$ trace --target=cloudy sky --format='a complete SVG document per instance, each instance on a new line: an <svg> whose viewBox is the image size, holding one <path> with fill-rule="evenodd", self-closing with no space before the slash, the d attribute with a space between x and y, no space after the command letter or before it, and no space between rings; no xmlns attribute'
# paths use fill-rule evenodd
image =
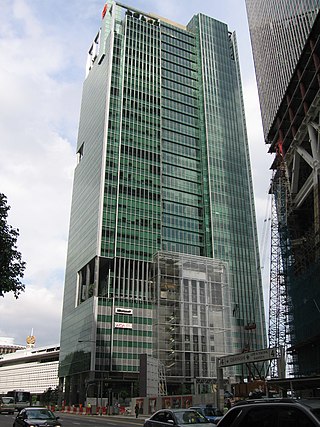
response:
<svg viewBox="0 0 320 427"><path fill-rule="evenodd" d="M24 281L27 290L16 300L10 293L0 300L0 337L13 337L16 344L25 344L25 339L32 331L37 340L37 347L59 343L65 266L73 174L76 159L75 152L82 86L88 49L99 28L104 0L1 0L0 33L0 191L6 195L11 208L8 222L20 231L18 246L27 265ZM201 12L227 23L230 30L237 32L249 140L262 264L264 288L268 289L269 248L267 243L269 208L268 192L271 158L264 143L245 6L244 0L173 0L122 0L127 4L147 12L156 13L185 25L195 13Z"/></svg>

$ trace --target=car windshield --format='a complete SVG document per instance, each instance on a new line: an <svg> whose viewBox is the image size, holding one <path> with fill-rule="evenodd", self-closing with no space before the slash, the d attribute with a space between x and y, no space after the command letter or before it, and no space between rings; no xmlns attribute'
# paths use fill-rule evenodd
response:
<svg viewBox="0 0 320 427"><path fill-rule="evenodd" d="M182 425L187 424L207 423L208 424L209 422L203 415L196 411L186 411L184 412L179 412L175 413L178 423Z"/></svg>
<svg viewBox="0 0 320 427"><path fill-rule="evenodd" d="M213 410L214 409L209 408L205 408L204 410L204 414L207 416L214 416L215 414Z"/></svg>
<svg viewBox="0 0 320 427"><path fill-rule="evenodd" d="M27 418L30 419L55 419L55 418L54 414L50 411L46 409L35 409L27 411Z"/></svg>
<svg viewBox="0 0 320 427"><path fill-rule="evenodd" d="M3 404L13 404L14 402L13 398L11 397L2 397L1 399Z"/></svg>

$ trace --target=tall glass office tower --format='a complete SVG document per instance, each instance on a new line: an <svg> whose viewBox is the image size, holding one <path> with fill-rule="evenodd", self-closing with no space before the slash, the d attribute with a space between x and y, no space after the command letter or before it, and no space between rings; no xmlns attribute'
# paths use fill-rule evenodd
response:
<svg viewBox="0 0 320 427"><path fill-rule="evenodd" d="M184 26L109 0L103 10L101 27L89 51L86 78L84 83L77 150L78 162L75 170L63 312L59 376L65 383L67 401L83 400L86 384L108 383L115 393L126 387L134 394L138 374L140 354L152 355L164 365L169 393L206 391L216 379L216 356L265 347L265 324L252 186L236 39L224 24L201 14L194 16L188 25Z"/></svg>
<svg viewBox="0 0 320 427"><path fill-rule="evenodd" d="M273 195L272 229L270 295L269 343L286 347L290 356L290 374L300 376L320 375L319 301L320 297L319 279L320 269L320 186L319 161L320 86L319 72L320 56L320 0L271 0L267 2L260 0L246 0L255 66L266 141L269 145L269 151L275 155L272 163L273 175L270 191Z"/></svg>
<svg viewBox="0 0 320 427"><path fill-rule="evenodd" d="M269 132L293 74L320 7L320 0L246 0L246 4L255 66L265 138Z"/></svg>

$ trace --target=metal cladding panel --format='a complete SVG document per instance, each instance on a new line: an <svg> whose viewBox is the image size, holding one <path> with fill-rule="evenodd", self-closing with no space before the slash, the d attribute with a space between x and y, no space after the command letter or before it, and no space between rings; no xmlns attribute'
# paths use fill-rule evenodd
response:
<svg viewBox="0 0 320 427"><path fill-rule="evenodd" d="M75 170L70 224L64 302L64 313L74 309L76 299L77 277L77 272L99 253L99 233L101 217L100 211L101 209L102 197L101 193L104 181L105 133L106 109L109 88L108 71L109 67L108 56L100 64L95 63L84 83L80 119L78 142L78 163Z"/></svg>

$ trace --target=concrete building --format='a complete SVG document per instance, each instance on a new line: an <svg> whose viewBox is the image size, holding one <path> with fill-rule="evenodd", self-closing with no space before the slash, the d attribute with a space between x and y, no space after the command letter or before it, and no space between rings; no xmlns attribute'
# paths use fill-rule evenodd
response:
<svg viewBox="0 0 320 427"><path fill-rule="evenodd" d="M320 60L320 0L265 1L259 0L246 0L255 66L266 142L269 146L269 152L274 153L272 184L270 190L274 197L274 206L272 216L271 278L270 296L269 343L274 346L285 345L291 355L291 374L297 376L320 375L320 332L319 328L320 300L319 278L320 274L320 225L319 158L320 88L319 68Z"/></svg>
<svg viewBox="0 0 320 427"><path fill-rule="evenodd" d="M86 79L84 83L77 149L78 163L75 170L63 309L59 375L66 391L66 400L72 403L84 400L88 392L105 393L107 389L117 393L125 391L137 396L140 353L145 353L157 358L165 365L168 393L193 393L209 391L216 376L216 356L264 348L266 344L264 313L253 195L236 38L225 24L202 14L195 15L186 26L109 0L103 9L101 26L89 50ZM233 376L238 372L230 370L226 375Z"/></svg>
<svg viewBox="0 0 320 427"><path fill-rule="evenodd" d="M59 383L58 377L59 345L49 347L35 348L28 347L10 354L6 354L0 357L0 394L4 394L12 390L22 390L27 391L34 395L41 394L49 388L55 389Z"/></svg>

